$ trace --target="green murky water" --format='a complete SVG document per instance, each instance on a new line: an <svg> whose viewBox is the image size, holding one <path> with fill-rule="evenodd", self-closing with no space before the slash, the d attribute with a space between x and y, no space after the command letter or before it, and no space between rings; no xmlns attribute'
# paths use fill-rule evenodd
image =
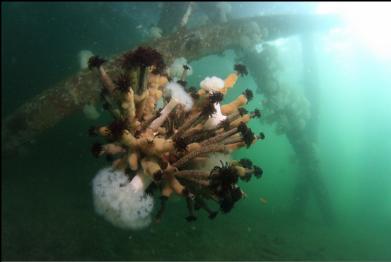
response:
<svg viewBox="0 0 391 262"><path fill-rule="evenodd" d="M317 69L316 87L319 92L316 101L309 110L318 108L314 144L321 180L308 178L308 174L303 174L303 163L286 135L275 133L275 125L254 119L249 126L266 134L266 139L247 149L241 149L234 153L234 158L248 157L264 169L263 178L240 184L247 194L247 198L238 202L232 212L218 215L215 220L208 220L206 213L199 212L197 221L189 224L184 218L187 214L185 203L177 198L169 202L163 221L140 231L123 230L113 226L95 213L91 194L91 181L99 169L107 165L107 161L93 158L89 151L92 142L86 131L91 125L104 122L105 115L97 120L87 119L81 111L65 119L33 140L16 155L2 157L2 260L391 260L391 160L391 59L360 39L342 31L317 33L312 36L312 56ZM162 4L154 3L19 3L2 3L2 118L6 117L30 98L79 70L78 51L86 49L103 56L109 56L134 47L151 37L150 28L158 23ZM312 73L302 72L306 64L303 58L309 51L300 36L291 36L270 43L277 50L282 69L275 74L279 84L300 94L309 95L304 91ZM227 19L273 13L315 13L317 3L231 3L232 7ZM223 78L231 72L238 53L228 50L221 55L210 56L191 62L194 73L187 80L195 86L205 77L214 75ZM231 101L246 88L253 90L255 97L245 108L264 108L265 94L258 93L254 75L240 79L225 101ZM199 4L189 22L192 27L198 25L213 8ZM319 183L328 191L327 206L332 207L328 218L319 201Z"/></svg>

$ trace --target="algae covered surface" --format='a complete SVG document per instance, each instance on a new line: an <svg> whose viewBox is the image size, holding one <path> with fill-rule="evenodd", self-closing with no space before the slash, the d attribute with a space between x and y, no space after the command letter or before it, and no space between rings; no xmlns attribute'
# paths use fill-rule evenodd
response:
<svg viewBox="0 0 391 262"><path fill-rule="evenodd" d="M190 63L193 73L187 79L189 84L197 87L206 76L226 77L232 72L234 64L241 62L249 67L249 75L239 78L235 86L224 98L224 102L231 102L247 88L253 91L254 97L245 107L249 110L260 108L262 116L249 122L249 127L265 134L266 138L251 146L234 152L232 159L248 158L264 169L262 179L252 178L250 183L238 182L247 196L235 204L235 208L227 214L220 213L211 221L203 210L197 212L197 221L187 222L186 202L178 196L171 198L161 221L141 230L125 230L112 225L94 211L91 181L99 170L110 164L104 159L96 159L89 153L93 140L88 135L89 126L110 122L110 116L97 104L98 119L92 119L80 111L58 123L11 154L2 154L2 260L384 260L391 260L389 245L391 241L391 120L391 58L356 35L343 30L314 32L310 38L295 34L252 46L253 39L242 39L240 48L201 58ZM104 57L109 57L166 34L171 20L167 18L166 27L157 28L162 17L167 17L164 3L39 3L2 3L2 118L6 117L31 98L80 70L79 51L87 50ZM318 3L232 3L216 5L196 3L188 22L189 29L208 23L224 23L232 19L257 15L316 13ZM251 63L248 53L265 54L270 45L274 66ZM309 140L311 151L297 150L303 148L302 137ZM215 21L212 14L220 10L220 21ZM388 32L380 32L377 37L382 39ZM307 129L302 125L314 125L315 129ZM218 205L211 203L211 208L218 209ZM176 9L186 8L177 4Z"/></svg>

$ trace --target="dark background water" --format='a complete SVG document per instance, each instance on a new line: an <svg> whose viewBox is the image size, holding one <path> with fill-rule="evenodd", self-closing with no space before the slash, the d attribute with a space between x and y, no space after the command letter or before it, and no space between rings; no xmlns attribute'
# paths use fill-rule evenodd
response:
<svg viewBox="0 0 391 262"><path fill-rule="evenodd" d="M388 158L391 154L389 110L390 92L387 88L390 64L380 62L370 54L364 52L354 53L353 57L331 55L319 49L318 53L321 72L322 90L319 147L323 173L330 189L338 220L326 226L313 202L305 217L297 218L291 214L292 197L298 170L293 151L285 137L276 135L271 127L257 122L251 125L263 129L268 138L260 145L238 152L235 157L251 157L265 169L263 179L244 186L248 196L229 215L219 215L213 222L202 213L194 224L187 224L185 204L178 199L171 202L161 224L153 224L145 230L132 232L115 228L94 212L90 182L98 170L108 164L104 161L95 159L88 153L92 142L86 131L93 121L87 120L81 112L65 120L33 141L30 146L17 157L2 157L2 260L271 260L275 259L352 260L391 260L391 254L388 246L391 241L391 170ZM133 47L145 39L144 31L137 29L140 24L146 28L158 22L159 3L47 3L18 3L2 3L2 117L8 115L31 97L79 70L78 51L86 49L106 57ZM210 75L224 77L231 72L235 57L230 51L223 56L211 56L192 63L195 72L189 80L195 83ZM265 13L308 12L313 10L313 4L295 3L234 3L236 17ZM284 58L288 69L282 80L292 82L298 80L294 69L300 55L291 42ZM244 88L256 89L252 77L239 80L237 89L226 99L234 98ZM268 204L261 204L259 197L268 198ZM253 107L262 99L255 96Z"/></svg>

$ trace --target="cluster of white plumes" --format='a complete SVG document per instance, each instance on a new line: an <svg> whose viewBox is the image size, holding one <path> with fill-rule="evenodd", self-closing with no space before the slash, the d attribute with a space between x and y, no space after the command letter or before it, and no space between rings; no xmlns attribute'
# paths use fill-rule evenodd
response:
<svg viewBox="0 0 391 262"><path fill-rule="evenodd" d="M154 205L153 197L149 195L145 194L145 188L152 182L149 178L139 172L130 183L124 171L114 170L110 167L100 170L92 181L94 206L97 213L102 216L108 221L119 228L136 230L146 228L151 222L151 215Z"/></svg>
<svg viewBox="0 0 391 262"><path fill-rule="evenodd" d="M185 65L189 66L189 70L187 72L187 76L188 76L192 75L193 71L191 66L187 64L187 62L186 58L182 57L178 57L180 58L176 58L173 63L172 63L168 69L168 73L171 78L175 81L179 80L182 75L184 69L183 66Z"/></svg>
<svg viewBox="0 0 391 262"><path fill-rule="evenodd" d="M215 103L214 106L216 111L215 112L210 118L206 121L205 126L206 129L212 129L217 126L220 122L224 121L227 117L226 116L222 114L221 110L220 103Z"/></svg>
<svg viewBox="0 0 391 262"><path fill-rule="evenodd" d="M222 79L215 76L211 76L213 77L206 77L200 84L201 88L209 92L216 92L223 88L224 86L224 82Z"/></svg>
<svg viewBox="0 0 391 262"><path fill-rule="evenodd" d="M201 88L208 92L209 93L217 92L224 88L224 82L221 78L214 76L210 77L206 77L200 84ZM223 115L221 111L220 103L215 103L214 106L216 111L215 112L207 121L205 124L205 128L210 129L218 125L218 124L226 119L226 116Z"/></svg>
<svg viewBox="0 0 391 262"><path fill-rule="evenodd" d="M88 68L88 62L90 58L94 55L90 50L81 50L80 52L79 50L78 57L81 71L82 70ZM86 118L94 120L99 118L100 116L100 114L94 105L95 104L85 104L83 108L83 112L86 117Z"/></svg>
<svg viewBox="0 0 391 262"><path fill-rule="evenodd" d="M90 50L81 50L78 54L79 61L80 67L80 69L84 69L88 68L88 62L90 58L94 55Z"/></svg>
<svg viewBox="0 0 391 262"><path fill-rule="evenodd" d="M171 97L171 99L174 99L184 106L186 111L190 110L192 108L193 104L193 100L191 96L187 93L181 85L175 82L169 82L165 87L165 95Z"/></svg>

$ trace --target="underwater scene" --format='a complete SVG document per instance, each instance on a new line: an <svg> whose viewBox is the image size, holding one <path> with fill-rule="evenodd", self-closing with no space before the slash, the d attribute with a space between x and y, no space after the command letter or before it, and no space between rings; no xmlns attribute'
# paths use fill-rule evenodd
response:
<svg viewBox="0 0 391 262"><path fill-rule="evenodd" d="M1 2L2 79L1 260L134 260L231 261L332 260L391 261L391 36L389 31L391 6L388 2L53 2Z"/></svg>

